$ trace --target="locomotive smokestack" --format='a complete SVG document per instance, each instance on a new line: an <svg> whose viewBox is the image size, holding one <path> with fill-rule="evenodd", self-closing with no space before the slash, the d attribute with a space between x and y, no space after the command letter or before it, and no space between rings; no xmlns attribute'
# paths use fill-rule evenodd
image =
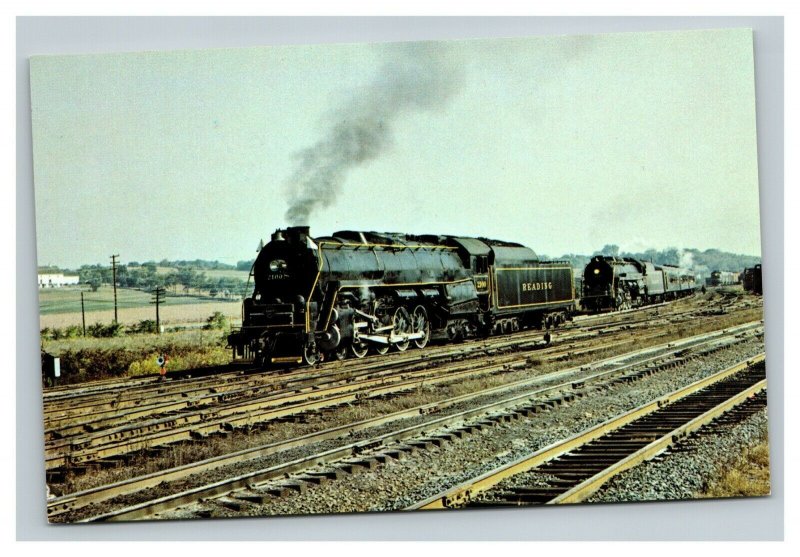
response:
<svg viewBox="0 0 800 557"><path fill-rule="evenodd" d="M297 166L287 185L289 205L285 218L292 225L308 224L311 214L334 203L349 171L382 155L393 144L393 125L400 116L407 113L441 109L459 89L463 80L462 69L449 54L451 49L436 43L408 43L397 47L401 52L397 58L387 62L372 83L333 113L329 129L318 142L296 154Z"/></svg>
<svg viewBox="0 0 800 557"><path fill-rule="evenodd" d="M286 229L287 239L291 242L300 243L304 243L309 236L310 232L310 228L307 226L294 226Z"/></svg>

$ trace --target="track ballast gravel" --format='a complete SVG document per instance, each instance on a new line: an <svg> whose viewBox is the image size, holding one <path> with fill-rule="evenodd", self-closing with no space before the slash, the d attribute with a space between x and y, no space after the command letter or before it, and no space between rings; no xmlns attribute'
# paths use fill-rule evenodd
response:
<svg viewBox="0 0 800 557"><path fill-rule="evenodd" d="M633 383L615 386L604 392L585 397L530 418L499 424L437 448L417 453L401 461L388 460L385 465L331 482L308 488L305 492L272 499L264 504L246 504L237 512L212 502L203 506L213 517L274 514L301 514L398 510L533 451L593 426L607 419L755 355L763 350L763 340L751 339L737 346L643 378ZM178 518L198 516L199 507L192 506L161 514L157 518ZM728 451L741 452L741 446L733 441ZM627 500L636 499L627 495Z"/></svg>

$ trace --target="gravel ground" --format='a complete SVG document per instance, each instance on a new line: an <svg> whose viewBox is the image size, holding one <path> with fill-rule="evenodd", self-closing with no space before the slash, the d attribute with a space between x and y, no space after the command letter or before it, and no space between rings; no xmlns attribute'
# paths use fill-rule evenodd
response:
<svg viewBox="0 0 800 557"><path fill-rule="evenodd" d="M585 397L530 418L496 425L436 449L420 452L400 461L391 460L376 469L355 474L333 482L311 487L305 492L272 499L264 504L247 504L237 512L218 504L206 504L211 516L228 516L378 511L401 509L509 461L597 424L611 417L736 363L763 350L763 341L752 338L743 344L710 356L689 362L677 368L643 378L635 383L615 386L598 396ZM162 514L158 518L178 518L197 515L198 505Z"/></svg>

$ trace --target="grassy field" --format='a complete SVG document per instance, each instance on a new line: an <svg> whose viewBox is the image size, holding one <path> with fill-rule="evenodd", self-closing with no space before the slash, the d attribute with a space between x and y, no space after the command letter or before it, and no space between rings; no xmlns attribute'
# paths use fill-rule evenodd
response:
<svg viewBox="0 0 800 557"><path fill-rule="evenodd" d="M204 274L208 277L216 279L223 278L235 278L246 282L249 276L249 271L242 271L234 269L212 269L208 270L204 269L194 269L196 272ZM158 266L156 269L156 273L160 275L166 275L179 270L173 267L164 267Z"/></svg>
<svg viewBox="0 0 800 557"><path fill-rule="evenodd" d="M40 314L44 315L56 313L68 313L81 311L80 293L84 293L84 305L87 312L107 310L113 310L114 304L113 287L104 285L95 292L85 287L69 287L50 289L43 289L39 291L39 298ZM152 298L152 293L137 290L117 287L118 308L133 308L148 307ZM198 304L215 302L204 297L188 296L172 296L168 294L162 307L187 304Z"/></svg>
<svg viewBox="0 0 800 557"><path fill-rule="evenodd" d="M216 279L223 278L234 278L239 279L246 282L249 277L249 271L241 271L233 269L219 269L217 270L206 270L202 271L207 277Z"/></svg>
<svg viewBox="0 0 800 557"><path fill-rule="evenodd" d="M167 296L159 311L162 324L166 325L182 323L200 323L217 310L235 322L239 322L241 314L241 301L226 301L190 296ZM57 289L39 290L40 320L40 328L49 327L61 328L71 325L81 325L80 287L69 287ZM129 289L117 288L119 322L123 324L133 324L145 319L155 319L155 306L149 303L153 299L150 293ZM102 286L96 293L83 289L87 326L97 322L110 323L113 319L114 312L113 289L109 286Z"/></svg>
<svg viewBox="0 0 800 557"><path fill-rule="evenodd" d="M132 335L109 338L77 338L43 341L42 349L49 354L60 357L62 374L59 384L69 384L114 377L156 374L160 371L155 359L165 352L169 357L168 370L178 370L225 364L231 361L231 352L226 347L225 337L228 330L202 330L198 329L154 334Z"/></svg>

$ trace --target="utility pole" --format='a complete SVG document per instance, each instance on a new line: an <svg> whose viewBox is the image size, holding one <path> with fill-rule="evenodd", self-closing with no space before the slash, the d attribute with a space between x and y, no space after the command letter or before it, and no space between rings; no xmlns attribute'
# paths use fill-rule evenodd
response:
<svg viewBox="0 0 800 557"><path fill-rule="evenodd" d="M153 300L149 303L155 304L156 308L156 325L158 334L161 334L160 323L159 308L160 304L164 301L165 289L161 287L156 287L153 291Z"/></svg>
<svg viewBox="0 0 800 557"><path fill-rule="evenodd" d="M119 256L118 254L110 256L112 261L112 279L114 298L114 323L117 324L118 322L117 293L116 284L116 261Z"/></svg>
<svg viewBox="0 0 800 557"><path fill-rule="evenodd" d="M85 293L81 292L81 301L82 323L83 335L85 338L86 334L85 314L84 303L84 294Z"/></svg>

